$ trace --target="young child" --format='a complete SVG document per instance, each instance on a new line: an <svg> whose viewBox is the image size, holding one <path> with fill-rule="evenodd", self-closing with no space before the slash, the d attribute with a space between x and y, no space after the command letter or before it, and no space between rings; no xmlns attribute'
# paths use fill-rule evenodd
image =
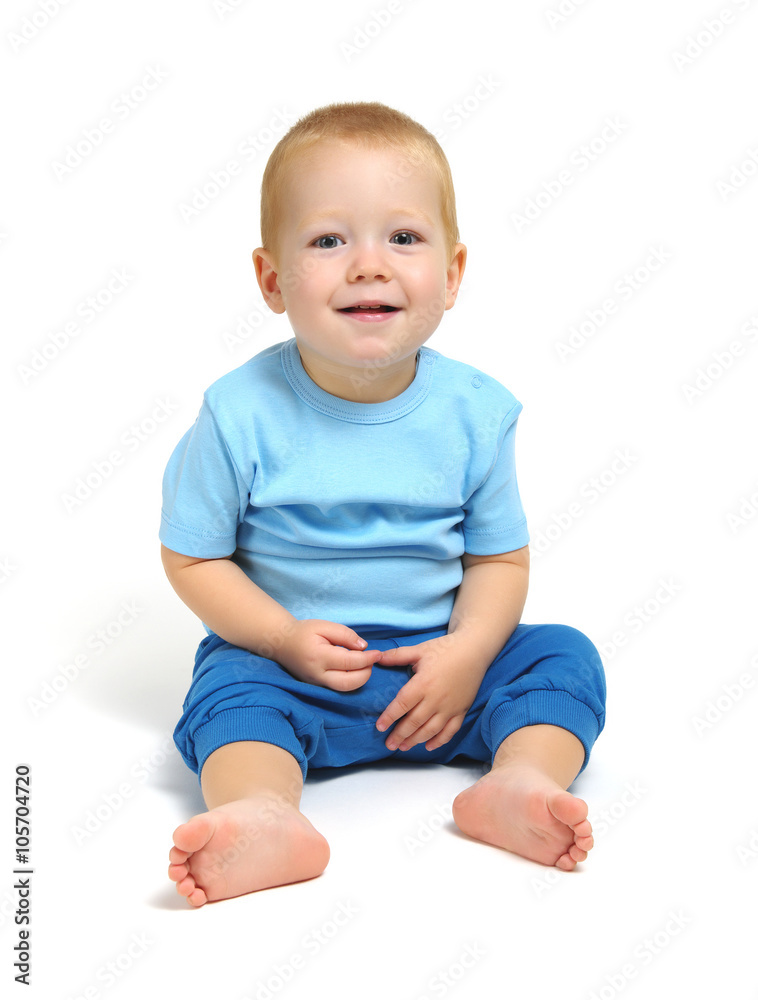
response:
<svg viewBox="0 0 758 1000"><path fill-rule="evenodd" d="M604 722L605 682L599 654L583 633L563 625L519 625L528 580L528 534L514 470L514 435L521 404L492 377L424 346L457 296L467 257L458 235L450 167L435 137L411 118L375 102L321 107L298 122L278 143L267 165L262 184L262 247L252 253L262 297L275 313L286 313L295 337L263 351L207 389L197 421L181 440L166 467L161 532L163 563L173 588L207 626L175 739L186 763L199 774L207 809L175 830L168 874L192 906L318 876L329 862L329 845L298 808L307 767L341 767L387 758L446 763L460 756L493 764L490 771L453 801L454 820L467 835L566 871L585 859L593 844L587 805L566 790L585 764Z"/></svg>

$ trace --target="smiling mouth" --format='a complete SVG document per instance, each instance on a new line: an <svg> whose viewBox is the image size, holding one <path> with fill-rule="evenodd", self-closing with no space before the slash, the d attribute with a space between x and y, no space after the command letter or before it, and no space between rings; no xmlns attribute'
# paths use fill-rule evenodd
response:
<svg viewBox="0 0 758 1000"><path fill-rule="evenodd" d="M337 311L345 313L385 313L398 311L398 308L389 305L381 304L379 305L359 305L343 308Z"/></svg>

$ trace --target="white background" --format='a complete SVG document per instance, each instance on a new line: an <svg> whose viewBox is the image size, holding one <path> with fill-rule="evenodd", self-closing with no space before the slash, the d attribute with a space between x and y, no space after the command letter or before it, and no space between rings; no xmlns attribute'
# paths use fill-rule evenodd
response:
<svg viewBox="0 0 758 1000"><path fill-rule="evenodd" d="M34 997L367 997L663 998L671 995L753 997L758 823L754 775L758 658L755 579L758 496L756 445L758 126L756 122L758 4L730 0L455 3L448 0L294 3L13 1L2 5L2 202L1 207L3 469L0 592L6 685L0 844L0 983ZM532 533L533 575L525 622L562 621L585 630L604 651L609 687L607 727L574 791L587 799L598 837L589 861L565 875L457 835L449 802L480 773L473 767L377 766L308 780L302 807L332 845L332 863L319 879L191 911L165 877L171 831L203 806L196 780L170 746L202 628L171 591L159 564L157 534L162 470L211 381L291 331L262 304L254 279L260 176L283 124L329 101L376 99L398 107L439 133L456 179L460 227L470 258L461 295L429 345L499 377L524 404L518 439L519 479ZM18 762L32 767L32 989L14 984L13 778Z"/></svg>

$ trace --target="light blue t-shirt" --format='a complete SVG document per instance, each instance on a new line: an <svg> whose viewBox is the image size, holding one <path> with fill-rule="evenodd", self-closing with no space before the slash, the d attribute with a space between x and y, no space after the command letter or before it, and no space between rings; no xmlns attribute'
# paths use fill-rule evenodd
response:
<svg viewBox="0 0 758 1000"><path fill-rule="evenodd" d="M423 346L419 352L415 379L401 395L382 403L349 402L323 391L305 372L294 339L268 348L214 383L206 392L198 418L173 451L164 476L160 539L167 548L195 558L232 557L251 579L299 619L320 618L352 626L361 634L400 629L409 633L447 625L462 572L462 552L480 555L511 551L528 544L529 536L517 486L513 442L521 404L496 379Z"/></svg>

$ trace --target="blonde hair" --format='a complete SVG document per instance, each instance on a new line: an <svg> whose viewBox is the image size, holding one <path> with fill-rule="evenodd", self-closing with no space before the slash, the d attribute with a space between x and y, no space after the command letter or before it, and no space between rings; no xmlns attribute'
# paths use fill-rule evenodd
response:
<svg viewBox="0 0 758 1000"><path fill-rule="evenodd" d="M377 102L334 103L317 109L297 121L275 146L266 165L261 186L261 238L263 247L276 255L276 234L284 188L289 168L295 160L323 140L332 138L354 143L365 148L396 148L407 156L397 172L401 177L406 169L422 164L432 166L440 185L442 217L445 229L448 254L452 261L454 248L459 239L452 174L446 157L439 143L432 133L404 113Z"/></svg>

